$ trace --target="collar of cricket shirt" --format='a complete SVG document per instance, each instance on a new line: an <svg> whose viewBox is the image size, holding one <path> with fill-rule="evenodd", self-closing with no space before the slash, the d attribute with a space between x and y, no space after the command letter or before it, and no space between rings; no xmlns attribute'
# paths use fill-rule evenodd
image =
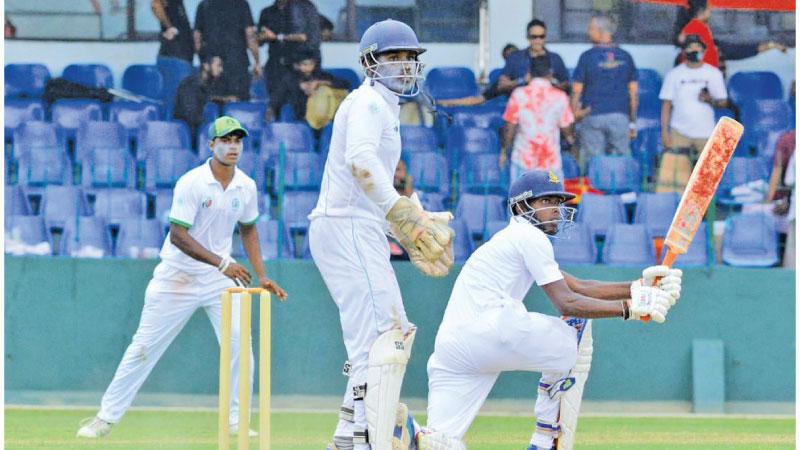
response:
<svg viewBox="0 0 800 450"><path fill-rule="evenodd" d="M203 166L203 171L202 176L204 181L208 184L221 184L214 176L211 170L210 162L212 158L208 158ZM229 188L244 187L244 179L238 166L234 169L234 175L228 187Z"/></svg>
<svg viewBox="0 0 800 450"><path fill-rule="evenodd" d="M400 107L399 104L399 96L395 94L395 93L378 81L368 77L366 77L364 83L369 85L377 92L381 95L391 108L397 112L399 112Z"/></svg>

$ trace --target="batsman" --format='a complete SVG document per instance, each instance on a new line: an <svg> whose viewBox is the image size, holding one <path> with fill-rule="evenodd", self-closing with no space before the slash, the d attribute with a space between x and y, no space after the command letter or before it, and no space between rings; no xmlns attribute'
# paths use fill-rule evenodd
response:
<svg viewBox="0 0 800 450"><path fill-rule="evenodd" d="M556 238L572 221L575 209L564 205L573 195L564 191L562 184L553 172L537 170L525 173L511 185L509 195L510 223L474 252L465 264L456 281L435 341L435 349L428 362L429 391L428 402L428 429L418 435L419 443L445 435L451 438L462 439L502 371L530 371L541 372L535 409L537 419L528 450L571 449L583 387L590 368L592 351L591 318L612 318L629 321L651 317L655 322L663 323L670 308L679 299L682 271L664 266L647 267L639 280L620 282L603 282L578 279L559 269L549 237ZM527 311L522 300L535 282L542 289L563 317Z"/></svg>

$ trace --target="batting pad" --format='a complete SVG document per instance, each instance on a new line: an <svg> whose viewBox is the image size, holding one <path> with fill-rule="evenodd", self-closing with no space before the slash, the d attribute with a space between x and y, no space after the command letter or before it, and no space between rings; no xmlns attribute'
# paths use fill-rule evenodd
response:
<svg viewBox="0 0 800 450"><path fill-rule="evenodd" d="M368 438L372 450L392 450L392 440L397 414L397 408L404 375L415 335L416 329L412 329L406 337L400 329L394 329L381 334L370 349L367 382L367 390L364 403L366 412L368 428Z"/></svg>
<svg viewBox="0 0 800 450"><path fill-rule="evenodd" d="M575 380L575 384L562 395L560 403L559 421L561 429L561 434L556 443L556 450L572 450L575 441L578 419L584 387L588 377L591 366L593 348L592 327L592 320L587 320L582 331L579 331L579 340L576 364L570 373Z"/></svg>

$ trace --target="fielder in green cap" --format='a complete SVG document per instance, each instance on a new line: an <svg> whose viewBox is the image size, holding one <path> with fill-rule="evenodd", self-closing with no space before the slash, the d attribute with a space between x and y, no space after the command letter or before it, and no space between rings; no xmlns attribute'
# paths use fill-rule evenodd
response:
<svg viewBox="0 0 800 450"><path fill-rule="evenodd" d="M138 390L166 349L197 309L204 308L218 337L221 317L220 296L225 289L236 286L256 286L267 289L284 301L288 295L276 282L267 277L258 237L258 190L255 181L236 166L242 153L243 139L249 134L236 119L226 116L216 119L209 129L209 145L213 156L180 177L175 186L173 200L169 213L170 229L159 255L161 260L145 292L144 306L138 327L111 383L104 394L98 414L82 423L76 436L86 438L99 438L110 434L113 425L118 423L132 402ZM256 276L231 257L233 246L232 236L238 224L242 244ZM229 425L231 434L238 434L238 397L231 396ZM236 392L239 380L237 351L232 354L231 392ZM233 336L239 336L239 323L234 319L232 326ZM254 430L240 430L244 433L255 434Z"/></svg>

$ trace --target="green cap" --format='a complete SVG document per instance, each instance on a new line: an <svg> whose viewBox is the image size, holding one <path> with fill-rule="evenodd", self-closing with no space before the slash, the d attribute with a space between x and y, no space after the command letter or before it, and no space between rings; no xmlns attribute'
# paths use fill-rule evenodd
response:
<svg viewBox="0 0 800 450"><path fill-rule="evenodd" d="M221 116L211 123L208 130L208 139L211 140L218 137L222 137L237 131L240 131L243 137L248 136L248 131L244 128L242 126L240 122L234 118L229 116Z"/></svg>

